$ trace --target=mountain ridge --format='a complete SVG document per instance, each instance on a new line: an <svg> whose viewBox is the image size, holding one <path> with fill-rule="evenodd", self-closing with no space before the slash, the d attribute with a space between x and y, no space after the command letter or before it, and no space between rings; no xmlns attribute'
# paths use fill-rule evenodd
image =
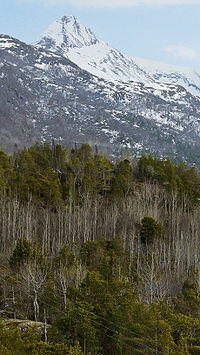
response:
<svg viewBox="0 0 200 355"><path fill-rule="evenodd" d="M1 124L0 139L0 146L8 151L20 149L25 146L29 146L38 141L42 143L51 142L53 138L56 143L61 143L67 147L71 147L75 143L86 143L99 146L99 151L117 157L124 151L133 156L138 157L150 150L162 158L167 156L198 164L200 143L200 98L193 95L182 86L169 84L160 84L156 86L136 81L109 81L97 76L92 75L64 56L33 45L28 45L4 34L0 38L0 120Z"/></svg>
<svg viewBox="0 0 200 355"><path fill-rule="evenodd" d="M68 58L73 62L77 64L78 66L94 75L96 75L110 81L130 81L130 67L132 80L153 85L154 80L135 64L131 58L122 54L117 50L109 47L107 43L101 40L98 40L93 32L85 26L73 16L64 16L51 24L48 28L33 45L59 54ZM78 31L77 26L81 29L81 33L76 41L74 39ZM117 66L113 67L113 62L114 64L117 58L118 61ZM80 46L79 38L81 38L82 42ZM85 33L86 35L85 41L83 40Z"/></svg>
<svg viewBox="0 0 200 355"><path fill-rule="evenodd" d="M86 27L77 19L73 16L64 16L51 24L47 30L40 36L40 39L33 44L37 46L65 56L82 68L90 72L91 74L96 75L110 81L122 81L126 82L131 81L141 82L148 86L152 86L157 90L161 84L170 84L181 85L192 94L200 97L200 69L192 69L183 67L179 67L157 62L157 68L155 62L135 57L130 57L111 47L105 42L98 39L92 31ZM74 38L77 34L79 27L81 30L82 45L80 47L79 42L73 40L73 45L68 39ZM85 41L82 40L86 33Z"/></svg>

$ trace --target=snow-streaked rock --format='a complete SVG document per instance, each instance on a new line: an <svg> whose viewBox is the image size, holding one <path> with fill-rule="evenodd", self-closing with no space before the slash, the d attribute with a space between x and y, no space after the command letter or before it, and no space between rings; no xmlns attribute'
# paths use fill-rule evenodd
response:
<svg viewBox="0 0 200 355"><path fill-rule="evenodd" d="M56 51L60 52L60 54L67 53L70 49L75 48L80 48L84 46L88 46L93 45L99 42L96 37L91 30L86 27L77 19L73 16L64 16L59 19L51 24L48 29L44 32L36 43L40 46L45 46L48 41L50 46Z"/></svg>
<svg viewBox="0 0 200 355"><path fill-rule="evenodd" d="M200 98L191 94L181 86L161 83L157 86L135 81L124 82L120 81L108 81L83 70L67 58L61 55L28 45L5 35L0 37L0 43L4 43L0 51L0 148L10 151L30 145L37 141L42 142L51 142L52 138L57 143L62 143L68 148L77 143L88 143L93 146L97 144L101 152L118 155L124 150L128 151L137 156L149 151L156 152L161 158L167 155L188 161L192 163L197 162L200 145Z"/></svg>
<svg viewBox="0 0 200 355"><path fill-rule="evenodd" d="M94 33L83 25L80 21L73 16L64 16L52 24L41 36L39 40L34 45L62 55L68 58L82 68L92 74L113 82L120 81L127 82L131 81L136 82L140 82L148 86L154 87L156 89L162 89L159 84L170 84L181 85L192 94L200 96L200 70L195 70L190 68L178 67L135 57L130 57L121 53L117 50L112 48L105 42L97 39Z"/></svg>
<svg viewBox="0 0 200 355"><path fill-rule="evenodd" d="M86 27L77 19L73 16L63 16L52 24L41 36L34 44L35 46L44 48L45 49L62 55L68 58L83 69L93 74L110 81L132 81L141 82L150 85L156 84L154 79L153 79L134 63L133 59L108 46L104 41L98 40L91 30Z"/></svg>
<svg viewBox="0 0 200 355"><path fill-rule="evenodd" d="M160 62L153 61L136 57L133 57L134 62L141 68L158 82L161 83L168 83L183 86L187 90L194 95L200 96L200 69L195 69L187 67L176 66Z"/></svg>

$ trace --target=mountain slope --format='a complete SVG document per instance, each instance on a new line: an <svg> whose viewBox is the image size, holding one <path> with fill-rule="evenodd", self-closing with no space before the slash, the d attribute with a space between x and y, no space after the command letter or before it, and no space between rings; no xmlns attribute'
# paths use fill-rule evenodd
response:
<svg viewBox="0 0 200 355"><path fill-rule="evenodd" d="M194 95L200 96L200 69L195 69L188 67L181 67L167 64L148 60L135 57L133 57L134 62L153 78L156 82L163 83L168 83L176 85L180 85L184 87Z"/></svg>
<svg viewBox="0 0 200 355"><path fill-rule="evenodd" d="M180 86L164 85L158 89L139 83L112 83L92 75L82 69L65 57L28 45L10 37L2 35L0 39L0 76L1 80L0 91L0 146L8 151L31 145L36 141L43 142L51 142L52 138L68 147L72 146L75 141L79 143L89 142L93 147L96 143L102 152L117 154L125 149L138 156L147 151L158 152L159 156L174 155L186 160L194 162L198 157L191 156L191 151L198 152L200 147L200 121L200 99L192 95Z"/></svg>
<svg viewBox="0 0 200 355"><path fill-rule="evenodd" d="M155 81L141 69L135 63L131 58L122 54L118 51L110 47L103 41L98 40L91 30L87 28L77 19L73 16L63 16L52 24L41 36L38 41L34 43L35 46L43 48L43 49L57 53L68 58L82 68L93 74L110 81L127 81L131 80L152 85Z"/></svg>
<svg viewBox="0 0 200 355"><path fill-rule="evenodd" d="M169 66L162 63L157 63L133 57L129 57L110 47L103 41L98 40L95 35L78 20L73 16L63 16L52 24L41 36L34 45L62 55L68 58L82 68L93 74L110 81L121 81L128 82L130 81L139 82L157 89L160 83L167 83L182 86L193 95L200 95L200 70L193 70L189 68Z"/></svg>

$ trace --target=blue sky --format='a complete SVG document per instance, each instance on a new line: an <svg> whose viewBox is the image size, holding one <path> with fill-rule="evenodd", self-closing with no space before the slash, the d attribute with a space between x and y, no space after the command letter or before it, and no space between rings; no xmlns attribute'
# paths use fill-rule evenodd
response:
<svg viewBox="0 0 200 355"><path fill-rule="evenodd" d="M1 0L0 13L0 33L8 34L28 43L34 42L45 29L55 20L64 15L74 15L94 32L99 38L128 55L160 61L177 65L200 67L200 0Z"/></svg>

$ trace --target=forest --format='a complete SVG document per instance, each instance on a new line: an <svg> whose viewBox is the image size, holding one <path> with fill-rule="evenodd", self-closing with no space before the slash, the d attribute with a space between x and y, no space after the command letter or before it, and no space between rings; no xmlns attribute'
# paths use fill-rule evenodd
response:
<svg viewBox="0 0 200 355"><path fill-rule="evenodd" d="M8 156L0 150L0 336L0 354L59 354L83 355L158 354L200 354L200 177L197 169L187 167L185 163L175 165L168 159L160 160L150 154L135 161L129 157L113 161L95 151L87 143L79 147L75 144L74 148L69 151L53 142L51 144L36 145ZM25 320L33 321L34 326L26 329L18 329L17 322ZM44 330L38 330L41 323Z"/></svg>

